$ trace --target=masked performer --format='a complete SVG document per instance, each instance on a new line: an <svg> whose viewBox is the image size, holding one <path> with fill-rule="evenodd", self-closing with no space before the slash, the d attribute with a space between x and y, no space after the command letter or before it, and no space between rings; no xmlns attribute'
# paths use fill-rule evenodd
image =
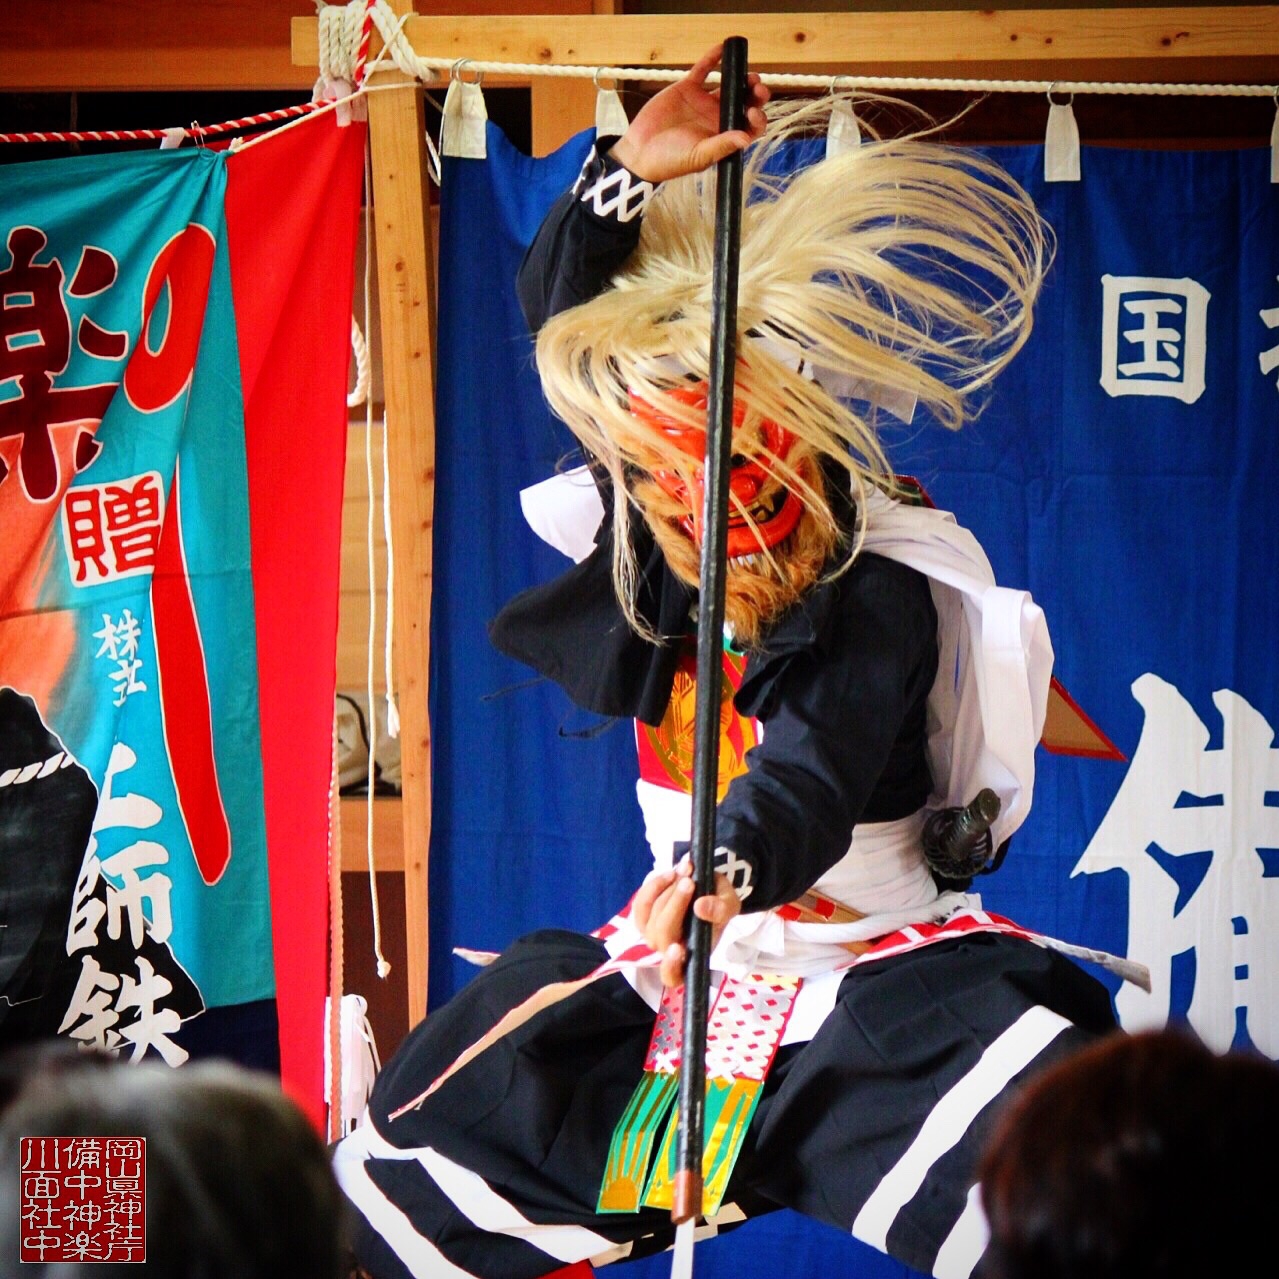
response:
<svg viewBox="0 0 1279 1279"><path fill-rule="evenodd" d="M975 1161L1001 1102L1028 1076L1115 1026L1107 989L1051 942L986 913L965 887L1026 817L1053 656L1041 613L1026 593L996 587L981 547L946 514L902 500L875 432L884 407L919 401L952 428L1025 339L1046 256L1046 233L1026 194L985 160L915 139L867 143L785 175L785 152L824 124L833 102L765 106L768 91L751 80L747 131L720 134L717 99L704 83L720 52L714 49L683 79L649 100L621 139L600 139L575 186L552 207L525 259L519 282L548 402L581 440L595 484L553 480L528 506L579 561L557 580L516 597L490 628L496 646L556 680L585 709L635 719L642 760L640 795L656 865L625 910L590 937L553 930L522 937L410 1034L376 1079L366 1122L336 1148L338 1175L359 1213L358 1257L374 1279L455 1275L524 1279L670 1244L671 1153L685 916L691 905L716 936L708 1062L706 1213L719 1226L786 1205L856 1235L914 1268L946 1277L971 1274L984 1244L973 1188ZM747 145L740 270L716 892L695 902L686 860L697 593L714 223L714 161ZM926 826L986 789L1000 797L1000 815L968 865L928 864ZM568 503L594 510L583 546L563 540Z"/></svg>

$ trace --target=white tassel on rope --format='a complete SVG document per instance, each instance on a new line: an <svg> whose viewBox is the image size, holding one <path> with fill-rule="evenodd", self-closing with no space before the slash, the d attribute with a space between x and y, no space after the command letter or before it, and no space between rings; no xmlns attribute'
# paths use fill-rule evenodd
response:
<svg viewBox="0 0 1279 1279"><path fill-rule="evenodd" d="M454 64L444 105L440 149L443 156L482 159L486 157L486 137L487 111L482 91L482 72L473 82L462 79L462 71L467 60L463 59Z"/></svg>
<svg viewBox="0 0 1279 1279"><path fill-rule="evenodd" d="M340 1090L337 1096L339 1136L346 1136L357 1126L365 1110L376 1076L382 1067L373 1031L367 1016L368 1006L364 997L357 994L345 994L338 1001L339 1080ZM330 1040L326 1035L324 1057L326 1096L334 1096L333 1064ZM326 1025L332 1014L332 1001L329 997L325 1007Z"/></svg>
<svg viewBox="0 0 1279 1279"><path fill-rule="evenodd" d="M597 137L619 137L626 132L629 126L629 120L615 85L608 88L602 86L598 73L593 77L596 88L595 126Z"/></svg>
<svg viewBox="0 0 1279 1279"><path fill-rule="evenodd" d="M850 104L841 100L836 103L829 116L825 147L825 158L857 150L860 146L862 137L859 125ZM830 87L833 93L836 88L837 76Z"/></svg>
<svg viewBox="0 0 1279 1279"><path fill-rule="evenodd" d="M357 77L356 59L365 17L365 7L355 3L344 6L329 6L317 0L319 76L312 91L312 102L337 102L336 119L340 127L347 127L353 119L362 121L367 119L366 103L363 97L350 101Z"/></svg>
<svg viewBox="0 0 1279 1279"><path fill-rule="evenodd" d="M1275 93L1276 111L1270 139L1270 183L1279 185L1279 88Z"/></svg>
<svg viewBox="0 0 1279 1279"><path fill-rule="evenodd" d="M338 127L347 127L352 121L367 122L367 99L363 96L354 96L354 85L343 79L320 79L312 96L314 101L338 103L335 109Z"/></svg>
<svg viewBox="0 0 1279 1279"><path fill-rule="evenodd" d="M1054 103L1051 88L1048 94L1050 106L1044 145L1044 182L1079 181L1081 176L1079 131L1073 112L1073 93L1070 100L1063 104Z"/></svg>

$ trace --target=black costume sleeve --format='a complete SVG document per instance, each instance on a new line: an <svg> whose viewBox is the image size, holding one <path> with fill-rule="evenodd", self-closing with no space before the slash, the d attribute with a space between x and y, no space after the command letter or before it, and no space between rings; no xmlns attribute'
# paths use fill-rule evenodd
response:
<svg viewBox="0 0 1279 1279"><path fill-rule="evenodd" d="M495 648L557 682L577 705L601 715L637 718L654 726L661 722L673 684L680 637L687 631L692 591L671 574L647 530L637 521L631 532L642 577L634 607L663 642L654 643L631 628L617 600L612 579L612 514L606 513L593 554L549 583L527 589L506 604L487 629ZM517 295L532 333L552 315L597 296L637 246L644 209L655 188L622 167L608 153L617 138L599 138L573 187L552 205L524 257L517 278ZM596 472L607 512L611 506L606 477Z"/></svg>
<svg viewBox="0 0 1279 1279"><path fill-rule="evenodd" d="M489 639L499 651L530 666L559 685L578 707L611 718L635 718L653 726L660 725L671 695L679 653L678 639L688 630L690 605L695 593L673 576L645 527L635 529L641 575L634 607L656 634L670 639L656 644L632 629L618 603L612 576L612 520L607 514L596 547L584 560L550 581L523 591L506 604L488 626Z"/></svg>
<svg viewBox="0 0 1279 1279"><path fill-rule="evenodd" d="M847 853L855 823L901 818L921 808L932 788L925 753L925 703L937 665L936 616L926 578L911 568L868 554L843 576L816 587L771 629L760 652L751 653L736 705L764 723L763 741L747 754L748 771L733 781L717 809L716 841L751 868L749 910L766 909L793 900ZM673 641L684 629L691 592L674 578L650 542L644 565L645 592L637 603L668 642L654 645L630 630L612 592L607 552L611 530L607 520L594 556L551 583L526 591L505 607L489 629L495 646L560 683L577 704L600 713L659 723L669 698L678 650ZM554 203L523 259L517 281L518 296L531 332L554 314L599 295L638 245L642 213L654 189L611 159L612 138L599 140L574 186Z"/></svg>
<svg viewBox="0 0 1279 1279"><path fill-rule="evenodd" d="M608 154L618 138L605 136L597 141L574 185L552 205L524 257L517 276L517 295L530 331L535 334L550 316L596 297L625 262L638 244L643 211L656 188L628 171Z"/></svg>
<svg viewBox="0 0 1279 1279"><path fill-rule="evenodd" d="M760 654L751 654L736 702L741 713L758 716L763 725L762 742L746 754L747 772L733 780L716 811L716 843L751 865L751 891L745 907L753 912L788 902L807 889L847 852L855 823L896 819L917 811L928 798L932 784L924 750L926 700L937 670L936 614L927 580L914 569L875 555L863 555L846 575L820 587L780 621Z"/></svg>

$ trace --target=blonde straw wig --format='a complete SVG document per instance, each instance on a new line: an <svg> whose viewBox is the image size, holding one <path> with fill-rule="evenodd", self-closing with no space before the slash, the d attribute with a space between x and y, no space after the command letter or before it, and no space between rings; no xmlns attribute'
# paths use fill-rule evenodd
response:
<svg viewBox="0 0 1279 1279"><path fill-rule="evenodd" d="M1033 307L1050 252L1049 233L1029 197L1003 170L973 151L931 142L928 126L895 141L872 137L855 148L785 175L780 149L799 138L821 136L837 103L865 104L864 95L829 95L770 104L768 131L746 152L738 295L738 397L747 400L750 416L771 419L795 436L801 453L830 459L846 472L855 498L871 483L892 487L892 474L877 434L874 400L917 399L941 424L956 430L974 414L974 395L1006 365L1030 334ZM536 359L547 402L611 476L613 491L615 581L622 606L640 631L631 602L637 572L628 532L636 471L688 468L689 458L664 444L627 409L631 391L692 426L706 426L693 411L662 395L682 381L709 377L715 182L714 169L663 183L648 206L637 249L603 294L548 320L537 335ZM789 463L769 458L774 471L829 523L825 502ZM820 384L824 373L829 383L877 388L867 401L837 399ZM802 352L802 364L779 353L779 344ZM839 567L850 564L861 542L856 537Z"/></svg>

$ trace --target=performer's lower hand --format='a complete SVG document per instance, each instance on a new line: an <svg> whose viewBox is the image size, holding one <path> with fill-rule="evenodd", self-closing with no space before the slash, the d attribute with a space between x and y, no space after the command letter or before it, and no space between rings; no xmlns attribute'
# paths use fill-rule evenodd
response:
<svg viewBox="0 0 1279 1279"><path fill-rule="evenodd" d="M746 129L720 132L719 90L708 90L704 84L709 73L720 61L723 44L713 47L679 80L652 97L638 113L612 151L614 158L637 176L653 183L704 170L746 146L763 132L766 122L763 108L771 93L755 74L747 75Z"/></svg>
<svg viewBox="0 0 1279 1279"><path fill-rule="evenodd" d="M728 922L740 912L740 902L727 877L715 875L715 894L694 899L695 887L690 859L684 858L674 869L651 872L633 898L631 910L632 918L650 946L662 956L660 971L663 984L671 988L683 983L686 951L683 941L684 923L690 903L696 916L712 925L712 948Z"/></svg>

